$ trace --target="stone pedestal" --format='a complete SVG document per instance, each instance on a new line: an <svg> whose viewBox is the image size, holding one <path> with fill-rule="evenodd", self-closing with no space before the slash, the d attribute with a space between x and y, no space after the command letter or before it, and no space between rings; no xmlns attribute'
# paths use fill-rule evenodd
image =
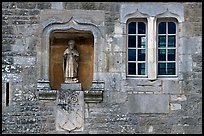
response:
<svg viewBox="0 0 204 136"><path fill-rule="evenodd" d="M81 92L81 83L64 83L66 84L62 84L57 97L57 101L56 118L56 130L59 131L65 131L69 132L74 131L83 131L84 123L84 95L82 90Z"/></svg>

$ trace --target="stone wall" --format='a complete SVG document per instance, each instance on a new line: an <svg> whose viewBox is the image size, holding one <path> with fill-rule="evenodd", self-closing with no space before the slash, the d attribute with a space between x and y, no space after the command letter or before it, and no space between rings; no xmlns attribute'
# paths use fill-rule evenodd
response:
<svg viewBox="0 0 204 136"><path fill-rule="evenodd" d="M151 133L155 134L162 133L178 133L193 134L202 133L202 53L201 49L202 35L202 3L180 3L184 8L184 20L179 26L180 39L182 48L180 53L181 63L180 79L167 80L159 79L152 81L144 79L137 79L133 80L124 78L125 62L125 55L126 55L123 36L119 35L124 31L121 26L125 24L120 23L120 14L122 5L127 3L97 2L82 2L78 3L72 2L57 3L47 2L3 2L2 5L2 97L2 133L60 133L55 130L55 120L56 100L39 100L37 87L38 73L38 54L41 43L42 33L41 27L42 27L40 15L48 10L69 10L78 11L87 10L91 11L86 17L98 26L105 40L102 45L98 46L102 51L97 54L102 57L101 66L102 66L96 76L105 82L105 89L103 93L103 101L99 103L85 103L84 119L84 131L81 133L87 133L91 134L96 133ZM99 17L93 11L100 11L104 12L104 17ZM9 83L9 88L5 84ZM139 3L130 3L134 5ZM9 98L5 97L9 94ZM100 62L99 60L95 65Z"/></svg>

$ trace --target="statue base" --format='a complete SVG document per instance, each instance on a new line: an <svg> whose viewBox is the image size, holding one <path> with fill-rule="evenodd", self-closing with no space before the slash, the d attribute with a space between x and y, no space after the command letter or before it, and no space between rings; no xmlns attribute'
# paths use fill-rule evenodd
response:
<svg viewBox="0 0 204 136"><path fill-rule="evenodd" d="M61 84L60 90L64 90L64 91L68 90L75 91L81 91L81 83L77 82L78 83L69 82L71 83L65 83Z"/></svg>
<svg viewBox="0 0 204 136"><path fill-rule="evenodd" d="M84 125L84 93L81 89L81 83L64 83L62 84L58 94L57 100L56 119L56 130L59 131L64 131L70 133L68 132L75 131L83 131Z"/></svg>
<svg viewBox="0 0 204 136"><path fill-rule="evenodd" d="M78 83L79 82L77 78L66 78L65 83Z"/></svg>

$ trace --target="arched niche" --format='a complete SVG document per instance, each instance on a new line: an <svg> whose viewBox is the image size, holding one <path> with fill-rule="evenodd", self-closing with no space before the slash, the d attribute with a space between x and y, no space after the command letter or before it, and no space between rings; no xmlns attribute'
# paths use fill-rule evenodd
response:
<svg viewBox="0 0 204 136"><path fill-rule="evenodd" d="M93 36L91 32L89 31L81 31L73 29L70 29L66 30L59 30L51 32L50 39L50 44L49 71L49 77L50 85L51 89L56 89L56 90L60 89L61 84L64 83L63 70L63 54L65 50L68 46L67 44L69 40L75 40L75 47L76 49L79 53L79 60L78 73L77 75L78 79L82 86L82 90L89 90L91 87L93 79L93 58L94 60Z"/></svg>
<svg viewBox="0 0 204 136"><path fill-rule="evenodd" d="M79 46L83 44L82 42L84 38L86 43L90 42L89 47L94 49L93 50L92 59L93 69L89 72L92 72L92 80L100 80L98 78L96 79L95 74L99 70L98 66L94 65L98 61L99 57L96 55L100 52L102 52L100 46L99 48L99 43L103 43L104 38L99 29L97 26L89 22L81 22L84 20L78 20L73 17L69 20L70 21L63 23L58 22L60 21L53 22L53 21L44 28L43 31L41 39L42 39L38 53L39 74L38 81L38 90L52 90L51 86L53 86L53 83L50 87L50 83L53 77L50 77L50 69L51 59L50 55L52 50L51 49L53 45L54 39L58 39L59 40L61 38L56 38L58 34L58 36L62 37L66 35L67 35L67 39L65 37L64 44L68 41L68 39L76 38L77 42L78 51L83 50L82 47ZM83 86L84 90L86 90L90 88L90 82ZM87 40L86 41L86 36L92 37L91 39ZM83 70L78 72L86 71L82 68L82 67L84 66L78 68ZM81 78L80 76L80 80L86 80ZM57 89L57 86L52 89ZM60 82L62 82L62 79L60 79ZM74 37L72 36L76 34Z"/></svg>

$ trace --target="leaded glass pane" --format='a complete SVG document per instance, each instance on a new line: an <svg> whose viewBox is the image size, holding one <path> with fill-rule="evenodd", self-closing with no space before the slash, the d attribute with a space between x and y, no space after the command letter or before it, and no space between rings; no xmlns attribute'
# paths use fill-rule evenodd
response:
<svg viewBox="0 0 204 136"><path fill-rule="evenodd" d="M175 34L176 32L176 24L173 22L168 22L168 34Z"/></svg>
<svg viewBox="0 0 204 136"><path fill-rule="evenodd" d="M128 49L128 61L136 61L136 50L134 49Z"/></svg>
<svg viewBox="0 0 204 136"><path fill-rule="evenodd" d="M136 36L128 36L128 47L136 47Z"/></svg>
<svg viewBox="0 0 204 136"><path fill-rule="evenodd" d="M158 46L161 47L166 47L166 36L159 36L159 41Z"/></svg>
<svg viewBox="0 0 204 136"><path fill-rule="evenodd" d="M159 24L159 34L166 34L166 22L162 22L160 23Z"/></svg>
<svg viewBox="0 0 204 136"><path fill-rule="evenodd" d="M136 22L130 22L128 25L128 34L136 34Z"/></svg>
<svg viewBox="0 0 204 136"><path fill-rule="evenodd" d="M138 75L145 75L145 63L138 63Z"/></svg>
<svg viewBox="0 0 204 136"><path fill-rule="evenodd" d="M138 61L145 61L145 49L138 49Z"/></svg>
<svg viewBox="0 0 204 136"><path fill-rule="evenodd" d="M175 61L175 49L168 49L168 61Z"/></svg>
<svg viewBox="0 0 204 136"><path fill-rule="evenodd" d="M136 75L136 63L128 63L128 74L131 75Z"/></svg>
<svg viewBox="0 0 204 136"><path fill-rule="evenodd" d="M158 52L158 61L166 61L166 50L164 49L159 49Z"/></svg>
<svg viewBox="0 0 204 136"><path fill-rule="evenodd" d="M146 36L138 36L138 48L145 48L146 42Z"/></svg>
<svg viewBox="0 0 204 136"><path fill-rule="evenodd" d="M168 47L175 47L176 43L176 41L175 36L168 36Z"/></svg>
<svg viewBox="0 0 204 136"><path fill-rule="evenodd" d="M161 75L166 75L166 63L158 63L158 74Z"/></svg>
<svg viewBox="0 0 204 136"><path fill-rule="evenodd" d="M138 34L145 34L146 33L145 24L144 22L138 22Z"/></svg>
<svg viewBox="0 0 204 136"><path fill-rule="evenodd" d="M175 63L167 63L167 74L170 75L175 75Z"/></svg>

